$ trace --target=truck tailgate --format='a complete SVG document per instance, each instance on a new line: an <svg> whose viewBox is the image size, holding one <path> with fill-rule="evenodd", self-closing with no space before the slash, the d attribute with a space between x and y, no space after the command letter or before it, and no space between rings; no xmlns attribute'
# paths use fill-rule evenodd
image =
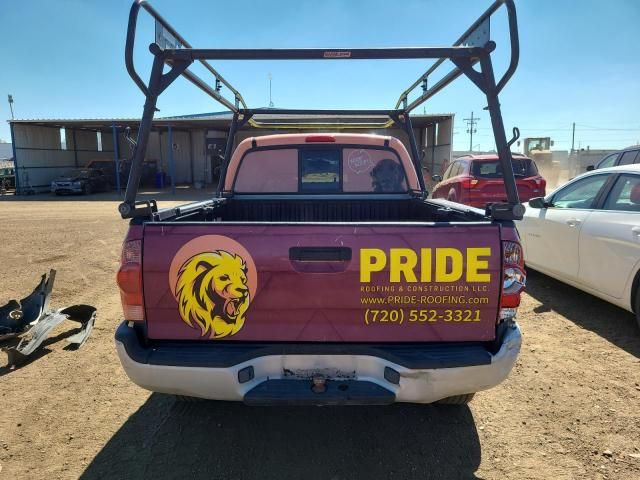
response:
<svg viewBox="0 0 640 480"><path fill-rule="evenodd" d="M143 242L143 281L147 334L150 339L244 341L359 342L485 341L494 339L502 275L499 225L489 224L239 224L227 223L177 224L145 224Z"/></svg>

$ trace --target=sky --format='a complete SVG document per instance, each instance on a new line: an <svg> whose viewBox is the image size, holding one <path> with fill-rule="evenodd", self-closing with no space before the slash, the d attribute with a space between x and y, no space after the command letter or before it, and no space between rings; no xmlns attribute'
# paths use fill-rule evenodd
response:
<svg viewBox="0 0 640 480"><path fill-rule="evenodd" d="M558 151L571 149L572 125L575 121L575 148L620 148L640 142L640 0L516 0L520 33L520 63L515 75L500 95L505 128L520 127L522 137L551 136ZM10 141L8 94L13 94L15 119L140 117L145 99L126 73L124 62L124 46L130 1L31 0L27 2L0 0L3 40L0 80L0 139ZM386 0L275 0L263 1L151 0L152 5L196 48L448 46L490 5L489 0L406 0L397 3ZM269 74L273 75L272 100L279 108L393 108L400 94L427 69L431 61L293 61L215 62L216 69L240 91L250 107L263 107L269 104ZM493 136L483 94L466 78L462 78L418 109L417 113L455 113L454 150L468 150L470 141L464 121L472 112L480 118L473 140L474 151L494 149ZM217 111L224 108L180 78L159 98L157 117ZM499 14L492 23L492 37L498 45L493 59L497 76L505 69L509 56L505 13ZM153 23L146 19L140 23L135 59L142 78L147 78L151 57L146 46L153 41Z"/></svg>

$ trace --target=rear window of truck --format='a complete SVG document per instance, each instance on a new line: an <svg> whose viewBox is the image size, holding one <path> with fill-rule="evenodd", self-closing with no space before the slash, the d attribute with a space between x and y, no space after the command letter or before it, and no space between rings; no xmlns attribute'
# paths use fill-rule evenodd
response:
<svg viewBox="0 0 640 480"><path fill-rule="evenodd" d="M406 174L398 156L395 151L387 148L356 147L332 147L279 148L260 148L247 152L240 161L233 188L236 193L403 193L408 191Z"/></svg>
<svg viewBox="0 0 640 480"><path fill-rule="evenodd" d="M474 161L472 164L472 176L480 178L503 178L501 165L499 160L492 161ZM534 162L530 159L514 158L512 162L514 174L517 177L530 177L538 175L538 171Z"/></svg>

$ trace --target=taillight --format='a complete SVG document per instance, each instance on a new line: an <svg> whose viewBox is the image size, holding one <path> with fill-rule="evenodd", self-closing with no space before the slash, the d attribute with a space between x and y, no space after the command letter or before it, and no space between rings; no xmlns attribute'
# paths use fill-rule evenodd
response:
<svg viewBox="0 0 640 480"><path fill-rule="evenodd" d="M520 266L524 264L523 260L522 251L520 244L516 242L512 241L503 241L503 260L506 265L516 265Z"/></svg>
<svg viewBox="0 0 640 480"><path fill-rule="evenodd" d="M524 267L524 263L523 254L521 246L518 242L510 241L503 241L503 281L501 301L501 308L499 316L499 320L507 320L515 317L520 301L521 294L525 287L526 283L526 273Z"/></svg>
<svg viewBox="0 0 640 480"><path fill-rule="evenodd" d="M469 189L473 187L479 183L479 182L476 178L470 177L463 177L460 181L461 187L467 189Z"/></svg>
<svg viewBox="0 0 640 480"><path fill-rule="evenodd" d="M543 190L543 192L546 186L546 180L543 178L539 176L533 180L537 188Z"/></svg>
<svg viewBox="0 0 640 480"><path fill-rule="evenodd" d="M134 240L125 240L122 248L121 265L117 274L117 282L120 289L121 299L123 310L125 320L138 321L144 321L144 311L142 287L142 278L141 251L142 241L138 239Z"/></svg>

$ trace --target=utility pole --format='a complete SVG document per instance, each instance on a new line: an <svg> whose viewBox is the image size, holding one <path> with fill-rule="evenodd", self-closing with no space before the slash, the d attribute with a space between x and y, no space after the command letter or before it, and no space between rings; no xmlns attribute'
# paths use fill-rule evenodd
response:
<svg viewBox="0 0 640 480"><path fill-rule="evenodd" d="M477 131L475 127L477 123L480 119L478 117L474 117L474 113L472 110L471 115L471 117L462 120L467 123L467 133L471 134L470 135L470 138L469 151L473 151L473 134L478 132Z"/></svg>
<svg viewBox="0 0 640 480"><path fill-rule="evenodd" d="M11 119L14 120L14 116L13 105L14 102L13 97L11 94L8 94L8 102L10 107L11 115Z"/></svg>
<svg viewBox="0 0 640 480"><path fill-rule="evenodd" d="M572 137L571 152L573 155L574 150L575 134L575 122L573 122L572 127Z"/></svg>
<svg viewBox="0 0 640 480"><path fill-rule="evenodd" d="M274 106L274 104L272 100L272 74L270 73L268 74L269 84L269 108L273 108Z"/></svg>

